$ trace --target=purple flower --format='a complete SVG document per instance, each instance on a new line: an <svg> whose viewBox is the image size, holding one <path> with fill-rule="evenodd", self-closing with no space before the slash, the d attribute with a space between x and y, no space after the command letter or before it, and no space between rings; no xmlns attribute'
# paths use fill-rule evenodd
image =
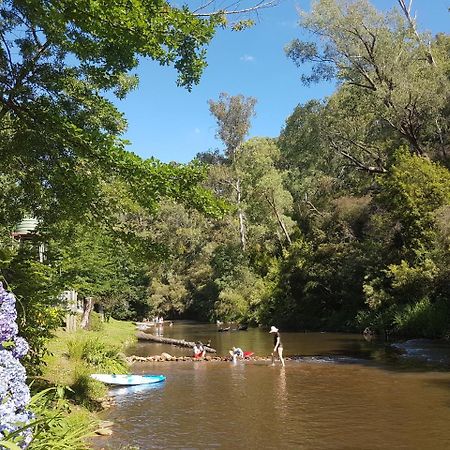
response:
<svg viewBox="0 0 450 450"><path fill-rule="evenodd" d="M3 315L0 315L0 343L2 342L9 341L14 338L17 334L18 330L17 324L13 321L11 321L11 318Z"/></svg>
<svg viewBox="0 0 450 450"><path fill-rule="evenodd" d="M8 434L24 427L29 423L33 416L26 408L30 400L30 392L26 382L26 372L19 359L27 353L29 348L28 343L21 337L17 336L18 328L16 323L17 315L14 295L5 291L0 281L0 440L7 439ZM19 446L23 449L27 448L32 439L32 433L30 428L20 431L20 439Z"/></svg>
<svg viewBox="0 0 450 450"><path fill-rule="evenodd" d="M16 336L14 339L14 343L15 345L12 349L12 353L15 358L19 359L26 355L28 353L29 347L29 346L26 340L20 336Z"/></svg>

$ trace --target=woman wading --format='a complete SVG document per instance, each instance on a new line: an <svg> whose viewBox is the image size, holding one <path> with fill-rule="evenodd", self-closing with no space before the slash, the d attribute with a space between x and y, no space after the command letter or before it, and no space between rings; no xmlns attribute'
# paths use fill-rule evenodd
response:
<svg viewBox="0 0 450 450"><path fill-rule="evenodd" d="M274 359L277 353L280 360L283 367L285 367L285 363L282 355L283 353L283 347L279 331L275 326L271 326L269 333L273 333L274 335L274 348L272 354L272 365L275 365Z"/></svg>

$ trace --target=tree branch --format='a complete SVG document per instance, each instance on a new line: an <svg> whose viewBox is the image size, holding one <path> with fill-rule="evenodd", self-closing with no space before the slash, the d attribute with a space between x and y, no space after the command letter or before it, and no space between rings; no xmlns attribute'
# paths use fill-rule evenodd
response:
<svg viewBox="0 0 450 450"><path fill-rule="evenodd" d="M308 195L309 194L305 193L304 198L304 203L306 203L310 208L310 210L314 212L318 215L322 217L325 215L317 209L313 203L309 200Z"/></svg>
<svg viewBox="0 0 450 450"><path fill-rule="evenodd" d="M405 16L419 44L424 46L426 50L426 54L428 63L435 66L435 61L431 49L431 45L423 43L422 39L419 34L417 30L416 23L416 17L411 17L411 9L413 0L410 0L408 6L406 5L405 0L398 0L399 5Z"/></svg>
<svg viewBox="0 0 450 450"><path fill-rule="evenodd" d="M234 10L228 10L226 9L222 10L218 10L206 13L193 12L194 16L199 17L210 17L219 14L228 15L232 15L244 13L255 12L261 9L272 7L277 4L277 0L271 0L265 3L263 0L253 6L246 8ZM195 11L200 11L205 8L201 7ZM211 5L211 1L206 4L205 6Z"/></svg>

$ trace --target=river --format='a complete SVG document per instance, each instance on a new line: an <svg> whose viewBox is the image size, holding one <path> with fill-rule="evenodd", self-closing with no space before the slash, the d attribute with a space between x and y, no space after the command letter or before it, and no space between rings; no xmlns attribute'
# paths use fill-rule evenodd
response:
<svg viewBox="0 0 450 450"><path fill-rule="evenodd" d="M295 359L287 361L284 370L279 363L272 367L268 361L239 361L235 363L218 361L134 363L133 373L163 374L168 378L164 383L149 387L113 388L110 392L117 404L103 415L114 422L112 437L94 439L94 448L117 449L133 448L153 449L367 449L450 450L450 346L444 342L412 341L397 344L403 353L388 351L383 343L366 341L359 335L330 333L282 333L285 355L296 355ZM219 333L215 325L175 322L173 327L164 326L161 330L165 337L207 341L223 356L234 345L263 356L271 354L272 336L262 329ZM128 353L144 356L159 354L164 351L178 356L191 354L188 349L153 343L138 343Z"/></svg>

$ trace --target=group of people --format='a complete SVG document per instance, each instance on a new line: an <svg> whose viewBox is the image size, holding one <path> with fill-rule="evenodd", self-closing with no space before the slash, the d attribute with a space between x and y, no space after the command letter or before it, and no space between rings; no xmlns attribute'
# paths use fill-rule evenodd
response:
<svg viewBox="0 0 450 450"><path fill-rule="evenodd" d="M275 326L271 326L269 333L273 334L274 341L273 342L274 347L272 353L272 365L275 365L275 358L278 356L282 366L285 367L285 362L283 356L283 345L281 341L281 337L279 331ZM244 351L239 347L233 346L229 353L232 358L233 363L234 362L245 357ZM195 344L193 349L195 358L205 357L206 352L202 343L198 341Z"/></svg>

